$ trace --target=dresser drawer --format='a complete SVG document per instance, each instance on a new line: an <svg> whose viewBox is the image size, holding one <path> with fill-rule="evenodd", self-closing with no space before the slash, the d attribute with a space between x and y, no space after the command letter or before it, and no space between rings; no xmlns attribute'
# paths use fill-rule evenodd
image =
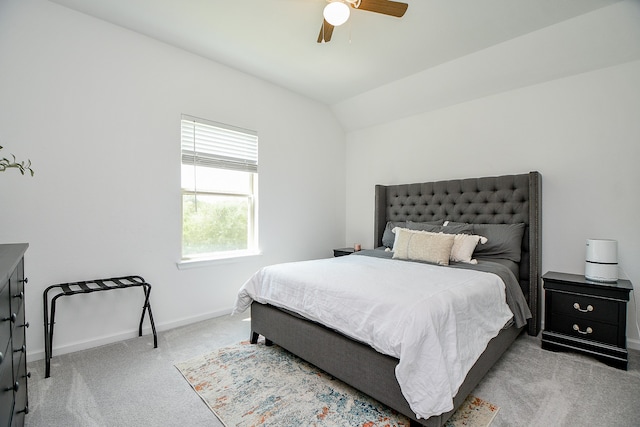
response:
<svg viewBox="0 0 640 427"><path fill-rule="evenodd" d="M5 366L9 366L9 370L11 370L12 362L12 348L9 342L0 344L0 370L4 370Z"/></svg>
<svg viewBox="0 0 640 427"><path fill-rule="evenodd" d="M15 377L19 384L18 390L15 394L15 399L12 426L22 426L24 423L24 417L28 411L27 406L27 387L26 364L26 358L24 354L18 361L18 365L13 367L17 372L17 376Z"/></svg>
<svg viewBox="0 0 640 427"><path fill-rule="evenodd" d="M20 292L19 294L12 294L10 305L10 309L11 313L16 314L16 318L24 319L24 293ZM18 324L18 321L16 320L15 324ZM19 323L21 324L25 322Z"/></svg>
<svg viewBox="0 0 640 427"><path fill-rule="evenodd" d="M0 425L4 426L8 426L12 416L13 410L14 395L13 388L13 380L11 358L9 355L0 366Z"/></svg>
<svg viewBox="0 0 640 427"><path fill-rule="evenodd" d="M12 346L14 350L21 349L25 342L25 328L24 313L22 310L20 316L18 316L13 328L12 333Z"/></svg>
<svg viewBox="0 0 640 427"><path fill-rule="evenodd" d="M617 301L588 296L559 292L550 291L553 301L551 310L555 313L568 315L580 319L585 319L582 321L596 321L614 324L618 324L620 303Z"/></svg>
<svg viewBox="0 0 640 427"><path fill-rule="evenodd" d="M8 283L5 283L5 286L0 291L0 351L4 351L4 349L10 341L10 336L11 332L12 324L9 320L4 320L10 318L9 289Z"/></svg>
<svg viewBox="0 0 640 427"><path fill-rule="evenodd" d="M11 285L11 296L19 295L22 292L24 292L24 283L23 279L24 279L22 272L24 267L23 266L23 260L19 260L18 267L14 270L10 277L9 281Z"/></svg>
<svg viewBox="0 0 640 427"><path fill-rule="evenodd" d="M22 343L20 347L15 346L14 344L12 352L13 364L13 373L14 383L17 382L19 383L20 387L24 387L24 380L20 379L18 372L20 368L20 363L21 359L26 361L26 355L25 357L26 350L26 346Z"/></svg>
<svg viewBox="0 0 640 427"><path fill-rule="evenodd" d="M594 321L561 314L556 314L552 313L550 317L551 323L548 330L583 339L614 345L618 345L618 325Z"/></svg>

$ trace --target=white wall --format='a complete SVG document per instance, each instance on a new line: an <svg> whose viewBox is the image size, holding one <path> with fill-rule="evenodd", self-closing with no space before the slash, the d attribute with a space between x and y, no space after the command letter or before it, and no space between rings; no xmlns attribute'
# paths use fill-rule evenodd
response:
<svg viewBox="0 0 640 427"><path fill-rule="evenodd" d="M638 290L640 283L640 228L637 217L640 207L640 167L640 60L487 97L350 133L347 138L347 241L360 241L371 247L373 243L373 225L374 185L439 180L520 173L536 170L542 173L542 269L584 274L585 239L589 238L618 239L620 265ZM636 323L638 309L629 304L628 327L629 346L640 348Z"/></svg>
<svg viewBox="0 0 640 427"><path fill-rule="evenodd" d="M345 244L344 132L327 107L244 74L129 31L42 0L4 0L0 5L0 141L3 156L13 152L19 159L31 158L36 174L32 179L11 171L0 174L0 243L28 242L26 308L30 325L27 336L30 358L43 357L42 293L46 286L62 282L131 274L143 275L153 286L151 301L157 326L162 329L229 312L241 284L261 266L282 261L331 256L331 249ZM261 256L196 269L178 270L175 263L180 259L180 173L179 122L181 112L258 131L260 164L260 228ZM58 305L54 347L56 354L135 336L142 303L142 291L136 289L60 298Z"/></svg>

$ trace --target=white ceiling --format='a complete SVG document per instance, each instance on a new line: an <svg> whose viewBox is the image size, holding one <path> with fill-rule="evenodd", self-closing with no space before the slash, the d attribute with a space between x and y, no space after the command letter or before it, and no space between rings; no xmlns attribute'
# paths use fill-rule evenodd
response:
<svg viewBox="0 0 640 427"><path fill-rule="evenodd" d="M322 45L316 42L321 25L324 0L49 0L56 3L135 31L258 77L329 105L335 105L371 90L467 55L614 3L621 0L406 0L409 6L404 18L395 18L365 11L353 11L350 20L344 25L335 29L331 42Z"/></svg>

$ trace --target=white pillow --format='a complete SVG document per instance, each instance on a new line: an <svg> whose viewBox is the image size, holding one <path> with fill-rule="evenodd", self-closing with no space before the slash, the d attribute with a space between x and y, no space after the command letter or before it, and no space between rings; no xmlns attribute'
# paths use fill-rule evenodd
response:
<svg viewBox="0 0 640 427"><path fill-rule="evenodd" d="M424 231L410 230L398 227L393 228L395 235L393 250L393 259L406 259L424 261L434 263L441 265L448 265L454 240L454 234L435 233Z"/></svg>
<svg viewBox="0 0 640 427"><path fill-rule="evenodd" d="M471 258L478 243L483 244L487 242L487 238L479 235L459 234L455 234L454 240L450 256L450 261L467 263L472 264L477 264L477 260Z"/></svg>

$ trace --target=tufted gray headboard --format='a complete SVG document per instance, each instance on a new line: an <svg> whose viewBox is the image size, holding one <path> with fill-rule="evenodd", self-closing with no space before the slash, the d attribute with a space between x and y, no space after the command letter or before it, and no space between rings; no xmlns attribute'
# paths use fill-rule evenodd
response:
<svg viewBox="0 0 640 427"><path fill-rule="evenodd" d="M528 334L536 336L540 329L540 306L539 295L541 267L541 175L536 171L525 174L452 180L435 182L395 185L375 185L375 203L374 240L376 248L381 246L383 234L387 221L413 221L420 222L438 220L486 224L500 224L525 223L525 229L522 244L519 280L533 316L528 325Z"/></svg>

